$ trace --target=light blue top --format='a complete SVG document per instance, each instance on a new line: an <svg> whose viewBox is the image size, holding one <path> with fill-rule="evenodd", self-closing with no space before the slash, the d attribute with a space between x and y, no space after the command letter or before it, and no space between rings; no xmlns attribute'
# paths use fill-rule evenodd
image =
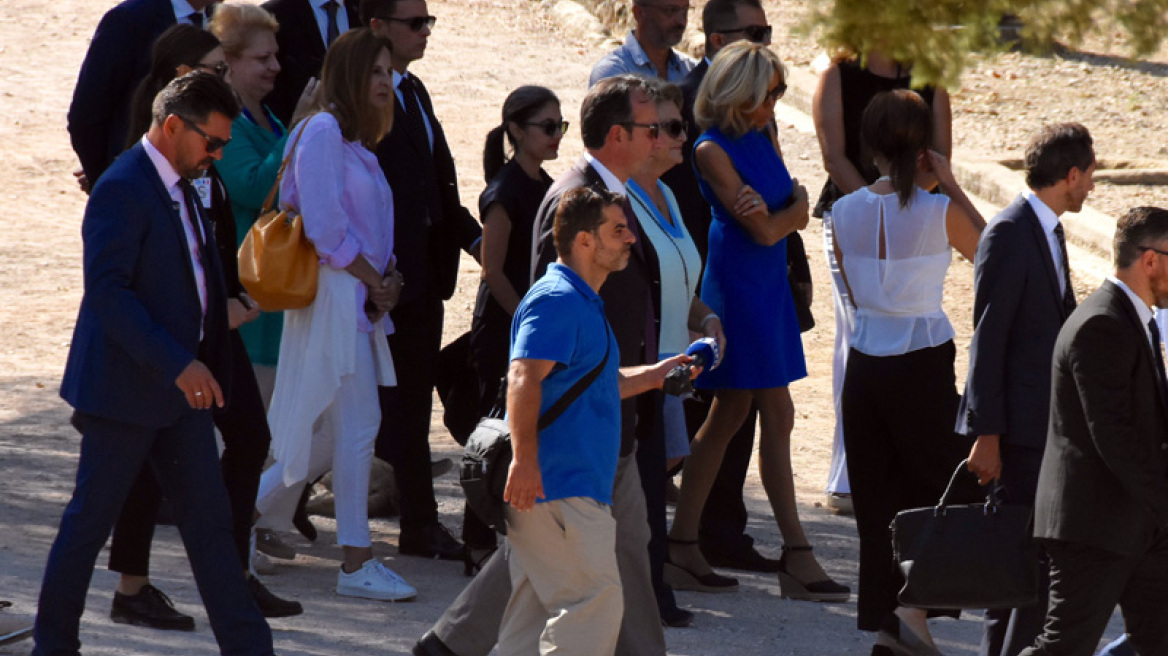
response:
<svg viewBox="0 0 1168 656"><path fill-rule="evenodd" d="M637 40L633 31L630 31L623 44L603 57L592 69L589 80L589 87L606 78L627 73L636 74L652 78L658 78L658 72ZM672 49L667 66L667 82L680 83L696 65L697 60Z"/></svg>
<svg viewBox="0 0 1168 656"><path fill-rule="evenodd" d="M584 496L605 504L611 504L621 436L620 397L618 384L619 348L607 322L602 299L570 267L553 262L542 277L534 283L517 308L512 324L510 359L531 359L557 362L541 385L541 415L608 355L607 364L591 385L549 426L538 434L538 458L546 501Z"/></svg>

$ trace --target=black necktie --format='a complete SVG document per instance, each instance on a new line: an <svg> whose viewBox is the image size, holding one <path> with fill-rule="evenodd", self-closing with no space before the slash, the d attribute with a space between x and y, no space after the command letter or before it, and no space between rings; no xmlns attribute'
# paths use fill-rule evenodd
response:
<svg viewBox="0 0 1168 656"><path fill-rule="evenodd" d="M422 109L418 99L412 77L403 77L398 87L402 94L406 115L403 119L411 137L425 145L426 153L432 154L428 135L422 113Z"/></svg>
<svg viewBox="0 0 1168 656"><path fill-rule="evenodd" d="M1063 296L1063 303L1067 316L1071 313L1077 305L1069 271L1069 259L1064 230L1061 223L1057 223L1053 231L1057 239L1061 251L1063 266L1064 289Z"/></svg>
<svg viewBox="0 0 1168 656"><path fill-rule="evenodd" d="M337 21L338 4L335 0L331 0L323 5L327 15L326 36L326 47L330 47L339 35L339 27Z"/></svg>
<svg viewBox="0 0 1168 656"><path fill-rule="evenodd" d="M1151 319L1147 326L1151 336L1155 362L1156 364L1160 388L1166 395L1164 400L1168 401L1168 377L1166 373L1161 344L1159 327L1155 319Z"/></svg>
<svg viewBox="0 0 1168 656"><path fill-rule="evenodd" d="M204 261L206 244L203 232L205 228L202 218L201 209L201 199L191 183L185 178L180 178L178 184L183 193L189 219L198 246L200 263Z"/></svg>
<svg viewBox="0 0 1168 656"><path fill-rule="evenodd" d="M191 24L199 29L203 29L204 25L204 15L202 11L197 11L192 13L187 17Z"/></svg>

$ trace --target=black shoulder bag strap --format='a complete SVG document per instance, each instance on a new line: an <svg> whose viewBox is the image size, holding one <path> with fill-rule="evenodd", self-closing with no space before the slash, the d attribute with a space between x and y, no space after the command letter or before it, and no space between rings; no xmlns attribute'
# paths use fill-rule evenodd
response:
<svg viewBox="0 0 1168 656"><path fill-rule="evenodd" d="M605 317L606 337L606 352L600 363L575 383L545 412L541 415L538 423L537 430L542 431L552 424L596 379L605 367L610 353L611 341L611 329Z"/></svg>

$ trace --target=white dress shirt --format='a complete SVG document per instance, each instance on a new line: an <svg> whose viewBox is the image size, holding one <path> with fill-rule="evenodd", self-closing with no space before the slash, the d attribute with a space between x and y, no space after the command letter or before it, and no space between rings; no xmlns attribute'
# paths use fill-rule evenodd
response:
<svg viewBox="0 0 1168 656"><path fill-rule="evenodd" d="M170 0L176 17L176 22L182 24L192 24L189 17L193 13L201 13L205 16L202 27L205 29L209 22L206 10L195 10L187 0Z"/></svg>
<svg viewBox="0 0 1168 656"><path fill-rule="evenodd" d="M181 217L188 253L194 273L195 282L198 292L203 315L205 317L208 305L206 277L199 250L199 239L193 231L198 228L205 244L206 236L201 227L196 228L197 220L193 221L188 212L183 192L179 184L180 177L166 157L143 135L141 143L159 175L165 188ZM200 340L204 334L200 328Z"/></svg>
<svg viewBox="0 0 1168 656"><path fill-rule="evenodd" d="M1050 249L1056 272L1061 293L1066 295L1066 270L1067 264L1064 260L1063 254L1054 231L1060 221L1058 216L1032 191L1028 190L1024 195L1027 201L1037 216L1046 238Z"/></svg>
<svg viewBox="0 0 1168 656"><path fill-rule="evenodd" d="M333 0L310 0L313 11L323 43L327 49L328 44L327 39L328 14L324 6ZM343 0L335 0L338 5L336 16L336 22L338 30L338 35L346 32L350 27L348 19L348 14Z"/></svg>
<svg viewBox="0 0 1168 656"><path fill-rule="evenodd" d="M585 152L584 157L589 164L597 171L608 190L614 193L618 193L624 195L628 195L623 181L619 179L604 165L589 153Z"/></svg>

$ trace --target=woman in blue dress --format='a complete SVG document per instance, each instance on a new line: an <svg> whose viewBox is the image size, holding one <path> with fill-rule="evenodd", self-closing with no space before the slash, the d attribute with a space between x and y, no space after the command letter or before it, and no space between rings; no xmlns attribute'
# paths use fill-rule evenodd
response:
<svg viewBox="0 0 1168 656"><path fill-rule="evenodd" d="M747 417L752 401L758 406L761 424L759 443L760 476L784 540L779 577L783 597L821 601L847 601L850 589L831 580L815 560L798 516L790 458L790 437L794 421L794 407L787 385L807 375L796 313L787 277L786 236L808 225L808 192L791 178L783 163L773 124L773 107L786 88L783 66L777 56L765 46L744 41L726 47L713 62L695 99L695 118L704 131L695 144L694 158L702 194L712 206L713 218L709 234L709 255L702 286L702 298L721 319L727 344L722 364L699 377L698 386L716 390L710 413L694 439L670 536L670 580L684 588L718 592L729 588L726 579L713 573L696 546L701 513L729 440Z"/></svg>

